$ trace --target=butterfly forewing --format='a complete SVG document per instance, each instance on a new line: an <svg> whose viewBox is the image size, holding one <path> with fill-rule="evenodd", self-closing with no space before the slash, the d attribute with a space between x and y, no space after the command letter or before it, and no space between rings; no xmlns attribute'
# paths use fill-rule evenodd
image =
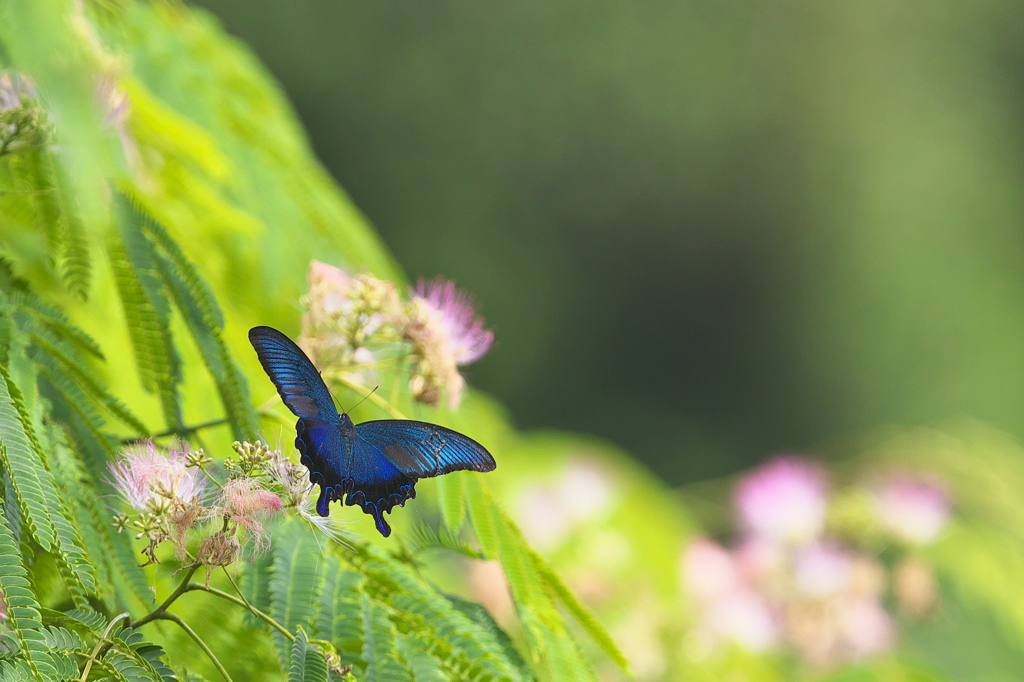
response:
<svg viewBox="0 0 1024 682"><path fill-rule="evenodd" d="M283 401L296 416L320 419L327 421L336 421L339 416L329 392L318 371L300 348L284 334L270 327L262 326L251 328L249 338L264 369L275 385Z"/></svg>

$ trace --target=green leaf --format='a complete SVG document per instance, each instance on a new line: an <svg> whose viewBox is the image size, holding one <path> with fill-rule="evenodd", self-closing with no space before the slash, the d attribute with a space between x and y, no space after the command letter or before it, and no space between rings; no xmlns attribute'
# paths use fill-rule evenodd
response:
<svg viewBox="0 0 1024 682"><path fill-rule="evenodd" d="M7 623L15 632L27 667L32 677L38 680L52 679L56 677L57 670L48 653L49 648L42 627L39 604L31 589L18 547L7 525L4 506L0 503L0 589L3 593L9 615Z"/></svg>
<svg viewBox="0 0 1024 682"><path fill-rule="evenodd" d="M362 597L362 619L365 638L361 657L367 662L364 678L367 682L409 682L410 678L408 670L400 662L396 644L397 632L384 607L371 601L365 593Z"/></svg>
<svg viewBox="0 0 1024 682"><path fill-rule="evenodd" d="M274 560L270 583L271 611L275 620L291 632L299 626L309 627L316 617L315 611L322 580L319 549L314 539L297 524L291 524L282 528L282 532L274 540L273 548ZM290 644L281 633L275 631L274 635L280 652L283 664L287 665L290 653Z"/></svg>
<svg viewBox="0 0 1024 682"><path fill-rule="evenodd" d="M177 682L177 678L170 668L162 659L166 654L162 648L145 640L143 635L140 631L126 627L113 631L108 637L114 647L132 661L136 667L144 671L147 679L152 679L158 682Z"/></svg>
<svg viewBox="0 0 1024 682"><path fill-rule="evenodd" d="M59 363L59 369L53 375L61 374L60 370L65 370L68 377L112 415L140 434L146 434L150 430L127 407L111 394L95 379L92 371L82 363L80 358L75 357L74 352L59 340L40 330L28 333L34 344L34 349L45 353Z"/></svg>
<svg viewBox="0 0 1024 682"><path fill-rule="evenodd" d="M254 557L253 561L243 567L243 575L242 586L245 592L247 601L257 609L265 613L271 613L271 591L270 584L273 577L274 555L271 551ZM263 622L247 612L247 617L253 625Z"/></svg>
<svg viewBox="0 0 1024 682"><path fill-rule="evenodd" d="M405 539L409 551L414 554L434 549L442 549L457 553L471 559L481 559L485 558L481 552L467 543L446 527L435 528L423 523L418 523Z"/></svg>
<svg viewBox="0 0 1024 682"><path fill-rule="evenodd" d="M361 667L366 664L361 658L363 637L362 606L362 588L364 577L358 572L342 568L336 556L330 555L324 559L325 580L320 597L320 606L316 632L320 638L330 641L335 647L342 659L343 664L353 664Z"/></svg>
<svg viewBox="0 0 1024 682"><path fill-rule="evenodd" d="M167 232L165 228L136 201L130 204L139 218L143 229L161 253L157 253L156 264L165 285L183 316L199 348L204 361L213 377L236 439L243 440L255 438L258 428L258 421L250 397L247 382L234 361L223 339L224 317L215 297L197 269Z"/></svg>
<svg viewBox="0 0 1024 682"><path fill-rule="evenodd" d="M406 565L398 563L372 548L365 548L362 554L358 555L366 581L366 592L373 598L384 603L390 608L389 615L400 633L414 637L420 641L424 650L436 659L457 679L474 677L476 673L484 673L494 680L518 680L526 677L520 669L521 658L508 656L504 645L453 605L451 601L436 591Z"/></svg>
<svg viewBox="0 0 1024 682"><path fill-rule="evenodd" d="M296 631L296 638L292 645L291 660L288 682L327 682L328 672L324 654L309 644L304 630L300 625Z"/></svg>
<svg viewBox="0 0 1024 682"><path fill-rule="evenodd" d="M103 360L103 354L98 344L86 333L71 323L65 314L58 308L42 301L35 297L24 292L14 291L6 291L5 296L12 306L34 317L41 323L54 331L57 335L73 344L81 350L99 359Z"/></svg>
<svg viewBox="0 0 1024 682"><path fill-rule="evenodd" d="M170 328L170 307L156 267L152 246L140 229L138 217L119 194L115 196L115 206L122 240L110 244L108 249L116 282L135 352L136 361L143 387L158 395L168 427L180 428L182 424L178 391L181 376L180 361L173 343Z"/></svg>
<svg viewBox="0 0 1024 682"><path fill-rule="evenodd" d="M48 477L44 482L42 474L48 475L37 452L30 441L21 412L15 404L4 369L0 368L0 459L9 475L20 507L36 540L44 549L49 550L55 540L55 533L47 508L57 500L55 493L47 495L53 489Z"/></svg>
<svg viewBox="0 0 1024 682"><path fill-rule="evenodd" d="M529 549L536 571L543 579L550 590L598 645L616 664L626 675L632 675L629 662L607 632L597 621L591 613L577 598L545 560L533 550Z"/></svg>
<svg viewBox="0 0 1024 682"><path fill-rule="evenodd" d="M398 641L398 648L413 674L413 679L417 682L448 682L453 679L445 673L440 662L429 655L421 642L411 636L399 636Z"/></svg>
<svg viewBox="0 0 1024 682"><path fill-rule="evenodd" d="M438 502L441 512L442 519L446 528L453 536L457 535L465 520L466 508L466 502L463 487L464 476L456 471L449 475L436 478L436 488L438 495Z"/></svg>

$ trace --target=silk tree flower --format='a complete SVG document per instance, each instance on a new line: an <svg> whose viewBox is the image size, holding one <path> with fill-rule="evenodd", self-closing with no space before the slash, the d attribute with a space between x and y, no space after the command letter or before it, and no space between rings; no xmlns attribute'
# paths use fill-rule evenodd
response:
<svg viewBox="0 0 1024 682"><path fill-rule="evenodd" d="M439 278L429 282L421 279L412 293L404 335L412 344L416 358L409 389L418 401L436 406L444 393L450 408L454 409L461 401L465 383L458 368L476 361L486 354L493 342L493 333L485 329L483 320L477 314L469 295L457 289L453 283Z"/></svg>
<svg viewBox="0 0 1024 682"><path fill-rule="evenodd" d="M766 600L756 592L747 588L741 588L722 595L711 604L706 617L706 623L712 635L723 640L734 643L751 652L764 652L774 647L778 641L780 633L778 625Z"/></svg>
<svg viewBox="0 0 1024 682"><path fill-rule="evenodd" d="M547 486L532 484L521 490L517 497L514 507L516 521L532 545L542 551L553 549L569 536L572 526L561 503Z"/></svg>
<svg viewBox="0 0 1024 682"><path fill-rule="evenodd" d="M950 512L950 502L946 492L939 484L914 476L902 475L891 478L874 491L874 508L883 527L899 540L915 546L924 546L934 541L946 526Z"/></svg>
<svg viewBox="0 0 1024 682"><path fill-rule="evenodd" d="M397 289L393 284L367 274L351 275L343 269L314 260L310 263L308 293L303 299L307 309L302 318L302 329L298 342L317 367L348 369L356 370L359 380L366 384L373 379L371 374L357 368L375 363L375 354L366 346L369 341L400 337L399 327L405 325Z"/></svg>
<svg viewBox="0 0 1024 682"><path fill-rule="evenodd" d="M790 456L782 456L774 459L740 481L735 490L734 503L741 522L748 532L774 542L794 545L812 541L820 535L824 526L826 506L826 486L821 468L806 460Z"/></svg>
<svg viewBox="0 0 1024 682"><path fill-rule="evenodd" d="M46 117L38 103L38 95L32 82L19 74L11 72L0 72L0 156L24 145L32 144L34 135L46 125Z"/></svg>
<svg viewBox="0 0 1024 682"><path fill-rule="evenodd" d="M934 609L938 601L938 591L937 582L932 568L926 563L918 558L912 557L906 557L898 563L893 572L893 592L900 610L904 613L915 618L922 618Z"/></svg>
<svg viewBox="0 0 1024 682"><path fill-rule="evenodd" d="M37 99L38 97L34 87L30 81L19 74L12 72L2 72L0 76L0 112L8 111L22 107L25 99Z"/></svg>
<svg viewBox="0 0 1024 682"><path fill-rule="evenodd" d="M892 620L878 599L854 597L842 605L838 612L838 629L844 659L857 662L877 656L890 650L894 644L894 628Z"/></svg>
<svg viewBox="0 0 1024 682"><path fill-rule="evenodd" d="M715 541L708 538L699 538L688 546L681 559L682 577L689 592L695 599L703 629L713 642L732 642L752 652L763 652L774 646L779 638L779 628L767 600L745 582L734 556Z"/></svg>
<svg viewBox="0 0 1024 682"><path fill-rule="evenodd" d="M128 123L131 107L127 93L120 87L112 74L103 74L98 79L95 89L95 98L98 105L103 114L103 124L115 132L121 144L122 149L129 166L136 168L140 167L140 155L135 141L128 129Z"/></svg>
<svg viewBox="0 0 1024 682"><path fill-rule="evenodd" d="M500 562L496 561L473 560L469 562L468 577L469 588L474 600L483 605L495 620L502 624L507 625L513 622L515 617L515 606L512 600L508 583Z"/></svg>
<svg viewBox="0 0 1024 682"><path fill-rule="evenodd" d="M557 496L569 520L574 523L582 523L601 517L610 510L615 496L615 490L613 480L604 470L591 461L579 459L569 463L556 484Z"/></svg>
<svg viewBox="0 0 1024 682"><path fill-rule="evenodd" d="M755 535L747 535L732 552L733 559L741 577L747 584L754 586L763 593L774 595L780 591L788 578L791 558L784 547Z"/></svg>
<svg viewBox="0 0 1024 682"><path fill-rule="evenodd" d="M806 597L822 599L838 595L850 586L853 575L853 559L850 553L837 545L817 543L800 549L795 557L793 567L793 583L797 592Z"/></svg>
<svg viewBox="0 0 1024 682"><path fill-rule="evenodd" d="M280 497L274 493L261 487L253 478L236 478L226 483L223 488L219 506L212 510L212 514L221 517L242 529L248 537L254 541L257 552L266 548L267 538L265 523L273 514L281 512L284 506Z"/></svg>
<svg viewBox="0 0 1024 682"><path fill-rule="evenodd" d="M177 445L165 454L161 453L151 440L136 442L127 447L118 461L108 466L114 478L114 486L128 504L138 511L149 511L166 510L173 501L189 503L200 498L204 490L205 482L200 471L186 466L187 445L182 443Z"/></svg>
<svg viewBox="0 0 1024 682"><path fill-rule="evenodd" d="M270 451L266 470L275 488L281 491L283 506L292 509L300 517L333 541L349 547L352 534L346 527L347 516L340 505L332 506L329 517L322 517L316 510L317 494L313 493L315 487L309 483L307 470L300 464L286 457L279 448Z"/></svg>
<svg viewBox="0 0 1024 682"><path fill-rule="evenodd" d="M681 566L683 581L691 595L701 604L708 604L741 587L741 581L738 569L731 554L721 545L709 538L699 538L693 542L684 550L681 560Z"/></svg>

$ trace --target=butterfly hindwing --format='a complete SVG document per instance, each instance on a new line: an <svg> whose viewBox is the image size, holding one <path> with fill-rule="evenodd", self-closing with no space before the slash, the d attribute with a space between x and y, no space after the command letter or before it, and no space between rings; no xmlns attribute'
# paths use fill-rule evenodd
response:
<svg viewBox="0 0 1024 682"><path fill-rule="evenodd" d="M415 485L418 479L436 476L459 470L492 471L495 467L494 460L483 447L468 437L441 426L412 420L378 420L355 425L354 454L354 469L359 471L353 490L346 499L345 504L360 504L365 512L374 516L379 531L385 536L390 535L390 529L383 518L383 514L415 497Z"/></svg>
<svg viewBox="0 0 1024 682"><path fill-rule="evenodd" d="M403 474L416 479L437 476L459 470L492 471L495 467L494 460L485 448L465 435L438 425L412 420L378 420L365 422L355 426L357 444L361 441L372 446L392 461Z"/></svg>

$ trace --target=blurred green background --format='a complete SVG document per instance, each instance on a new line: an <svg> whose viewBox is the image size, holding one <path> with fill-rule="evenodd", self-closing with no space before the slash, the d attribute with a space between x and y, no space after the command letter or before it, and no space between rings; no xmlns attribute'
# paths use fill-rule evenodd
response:
<svg viewBox="0 0 1024 682"><path fill-rule="evenodd" d="M376 226L411 277L445 274L473 292L498 338L497 349L471 371L470 381L506 402L520 426L555 426L598 434L623 445L673 484L734 472L775 450L812 448L826 438L884 424L915 425L965 413L1024 437L1024 16L1018 3L1002 0L967 3L842 3L733 1L504 3L202 0L272 69L295 104L321 159Z"/></svg>

